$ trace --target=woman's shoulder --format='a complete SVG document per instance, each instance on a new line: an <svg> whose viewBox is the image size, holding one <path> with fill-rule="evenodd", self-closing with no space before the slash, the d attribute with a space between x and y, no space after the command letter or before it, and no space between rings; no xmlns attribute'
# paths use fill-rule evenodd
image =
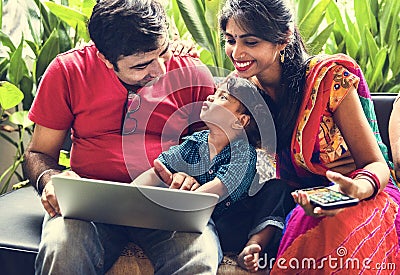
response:
<svg viewBox="0 0 400 275"><path fill-rule="evenodd" d="M325 67L327 67L331 66L335 64L341 65L347 68L348 67L353 68L357 68L359 67L356 61L351 57L347 55L342 53L337 54L328 55L326 54L315 55L308 58L307 63L307 69L306 73L307 75L314 70L319 70Z"/></svg>

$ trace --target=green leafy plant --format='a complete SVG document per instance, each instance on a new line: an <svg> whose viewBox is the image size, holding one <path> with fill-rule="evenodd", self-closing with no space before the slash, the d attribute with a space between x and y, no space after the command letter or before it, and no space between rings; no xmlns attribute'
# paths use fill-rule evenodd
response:
<svg viewBox="0 0 400 275"><path fill-rule="evenodd" d="M3 138L15 147L15 155L12 163L0 176L0 184L1 182L0 194L5 193L8 189L12 176L16 175L19 181L23 181L24 177L18 173L17 169L23 161L24 147L23 141L25 130L30 131L30 129L33 124L27 117L27 111L18 111L11 113L6 110L12 109L22 102L24 95L22 91L14 85L8 82L2 81L0 83L0 112L1 116L0 125L0 129L4 131L11 132L17 131L19 135L16 141L12 139L7 135L0 131L0 136Z"/></svg>
<svg viewBox="0 0 400 275"><path fill-rule="evenodd" d="M317 1L318 3L314 6L315 0L298 0L296 8L297 12L296 18L298 27L306 45L308 52L313 55L321 52L324 45L325 45L333 30L335 22L331 22L327 24L323 24L325 18L328 10L329 5L333 2L330 0L323 0Z"/></svg>
<svg viewBox="0 0 400 275"><path fill-rule="evenodd" d="M335 53L340 52L348 54L356 60L362 69L368 84L371 91L376 92L386 92L395 93L400 92L400 1L384 0L353 0L353 7L354 15L350 15L347 9L339 9L335 3L331 2L327 11L327 22L335 22L332 35L325 52L330 53Z"/></svg>
<svg viewBox="0 0 400 275"><path fill-rule="evenodd" d="M24 177L18 173L17 168L22 163L24 150L23 138L25 133L32 134L32 124L27 121L27 113L33 101L36 89L45 70L58 53L67 51L81 41L88 41L89 37L86 28L86 21L96 0L62 0L60 5L50 1L30 0L35 6L28 6L26 21L29 27L29 33L23 33L19 43L16 47L9 35L0 30L0 41L2 48L6 50L6 55L0 57L0 80L2 84L2 100L1 104L2 116L0 132L0 138L12 144L17 149L12 165L3 172L0 177L0 193L6 191L9 186L12 176L16 176L18 180L23 181ZM17 88L22 95L21 102L16 102L11 108L7 98L15 96ZM18 140L14 139L10 133L18 131ZM4 14L0 13L0 23ZM0 0L0 8L4 2Z"/></svg>
<svg viewBox="0 0 400 275"><path fill-rule="evenodd" d="M223 0L172 0L172 11L175 15L176 19L178 14L182 18L186 28L190 33L194 40L200 45L203 50L200 56L201 60L207 65L209 65L213 74L217 76L225 76L227 71L233 70L233 66L225 54L217 20L218 16L218 12L225 1Z"/></svg>

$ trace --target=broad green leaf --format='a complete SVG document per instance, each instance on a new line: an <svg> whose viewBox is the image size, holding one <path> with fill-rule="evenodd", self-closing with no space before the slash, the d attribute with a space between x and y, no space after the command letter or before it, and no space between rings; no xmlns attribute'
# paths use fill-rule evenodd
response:
<svg viewBox="0 0 400 275"><path fill-rule="evenodd" d="M400 43L398 43L391 48L391 51L389 57L390 67L394 76L398 76L400 73Z"/></svg>
<svg viewBox="0 0 400 275"><path fill-rule="evenodd" d="M178 4L177 4L176 0L169 1L169 5L167 11L169 17L171 22L169 23L171 24L170 29L171 32L174 32L176 30L173 28L176 28L178 32L180 37L182 38L190 36L191 37L190 33L186 27L185 23L181 15Z"/></svg>
<svg viewBox="0 0 400 275"><path fill-rule="evenodd" d="M18 85L22 78L25 74L28 75L28 70L25 62L22 56L23 44L23 36L18 47L12 54L10 60L10 66L8 72L8 77L10 81L11 82L16 85Z"/></svg>
<svg viewBox="0 0 400 275"><path fill-rule="evenodd" d="M230 59L225 55L224 62L224 68L225 68L229 71L231 72L234 71L234 67Z"/></svg>
<svg viewBox="0 0 400 275"><path fill-rule="evenodd" d="M322 0L314 7L313 7L301 21L299 25L299 29L301 34L305 40L306 41L312 36L316 33L317 30L325 16L326 10L327 7L331 0Z"/></svg>
<svg viewBox="0 0 400 275"><path fill-rule="evenodd" d="M45 4L50 10L53 14L73 28L77 29L79 36L83 38L87 42L90 38L87 30L86 23L89 18L82 13L73 9L69 7L54 3L55 2L45 2Z"/></svg>
<svg viewBox="0 0 400 275"><path fill-rule="evenodd" d="M360 41L361 38L359 29L358 28L356 24L351 19L347 11L345 11L345 15L348 28L349 29L349 33L353 36L356 41Z"/></svg>
<svg viewBox="0 0 400 275"><path fill-rule="evenodd" d="M22 102L23 104L23 109L25 110L29 110L34 98L33 97L32 91L33 89L33 79L34 78L25 76L21 79L20 84L20 89L23 93L24 94L24 98Z"/></svg>
<svg viewBox="0 0 400 275"><path fill-rule="evenodd" d="M19 112L14 112L9 118L10 122L11 122L17 125L21 125L24 129L25 128L32 126L34 123L28 119L28 111L17 111Z"/></svg>
<svg viewBox="0 0 400 275"><path fill-rule="evenodd" d="M372 79L373 69L370 63L365 63L367 64L363 64L362 68L364 68L363 71L365 78L367 82L368 86L371 92L372 91L376 91L372 84L372 82L370 80Z"/></svg>
<svg viewBox="0 0 400 275"><path fill-rule="evenodd" d="M306 15L310 10L315 1L316 0L298 0L297 9L297 19L300 20L306 16ZM299 24L300 22L301 21L296 22Z"/></svg>
<svg viewBox="0 0 400 275"><path fill-rule="evenodd" d="M380 9L379 5L379 1L377 0L369 0L370 5L370 9L373 15L378 18L379 10Z"/></svg>
<svg viewBox="0 0 400 275"><path fill-rule="evenodd" d="M385 2L384 5L381 18L380 19L379 23L380 27L380 31L379 33L381 41L383 42L383 41L387 42L389 38L387 31L388 31L388 27L389 23L391 20L391 14L392 4L389 3L391 2ZM392 3L399 3L399 1L392 1Z"/></svg>
<svg viewBox="0 0 400 275"><path fill-rule="evenodd" d="M398 84L390 88L389 89L388 91L387 89L387 93L397 93L395 94L399 93L400 89L400 84Z"/></svg>
<svg viewBox="0 0 400 275"><path fill-rule="evenodd" d="M325 45L327 40L332 32L335 22L331 22L328 26L321 31L317 36L313 37L311 41L311 45L310 45L312 50L311 54L319 54L322 50L323 46Z"/></svg>
<svg viewBox="0 0 400 275"><path fill-rule="evenodd" d="M25 40L25 41L28 45L32 51L35 55L35 57L36 59L38 55L39 47L38 49L39 44L37 44L34 42L29 40Z"/></svg>
<svg viewBox="0 0 400 275"><path fill-rule="evenodd" d="M354 40L357 42L359 49L358 53L359 53L360 58L356 61L361 62L361 66L368 64L367 60L368 56L367 55L367 43L364 35L360 35L360 31L356 22L352 22L350 17L346 11L346 20L349 31L349 34L353 36ZM364 72L365 72L367 71L365 67L361 67L364 68Z"/></svg>
<svg viewBox="0 0 400 275"><path fill-rule="evenodd" d="M387 43L389 46L392 45L398 45L400 41L399 42L400 34L400 1L393 1L392 4L390 18L391 18L388 24L386 35L387 37L388 35Z"/></svg>
<svg viewBox="0 0 400 275"><path fill-rule="evenodd" d="M327 16L329 19L328 23L333 22L333 20L336 24L335 23L335 28L343 32L344 32L346 31L346 27L343 21L342 16L338 7L337 6L336 2L332 1L331 0L327 8Z"/></svg>
<svg viewBox="0 0 400 275"><path fill-rule="evenodd" d="M333 30L333 38L330 40L327 41L327 43L330 43L333 39L332 43L336 43L337 45L341 45L339 44L343 43L344 38L344 34L345 34L349 33L345 30L338 30L335 23L335 26Z"/></svg>
<svg viewBox="0 0 400 275"><path fill-rule="evenodd" d="M34 0L40 11L40 15L41 21L43 28L43 30L41 30L42 39L45 40L49 37L52 31L58 26L59 22L59 21L55 15L51 13L45 5L41 2L43 0Z"/></svg>
<svg viewBox="0 0 400 275"><path fill-rule="evenodd" d="M383 80L382 73L382 69L384 65L387 55L387 49L385 48L381 48L383 49L380 49L375 58L375 64L373 67L373 74L371 79L370 82L372 86L378 81L378 82L382 82Z"/></svg>
<svg viewBox="0 0 400 275"><path fill-rule="evenodd" d="M376 21L372 14L369 3L369 1L365 0L354 0L354 11L356 19L358 25L360 30L361 30L366 26L375 36L377 33L377 26Z"/></svg>
<svg viewBox="0 0 400 275"><path fill-rule="evenodd" d="M214 43L210 28L207 23L205 17L205 11L201 2L201 0L194 0L190 1L184 0L176 0L179 7L182 17L184 20L187 28L190 32L195 40L198 44L206 49L211 52L215 52L216 46Z"/></svg>
<svg viewBox="0 0 400 275"><path fill-rule="evenodd" d="M355 58L357 57L359 49L359 45L357 43L354 39L354 37L349 34L347 34L345 38L347 54L352 57Z"/></svg>
<svg viewBox="0 0 400 275"><path fill-rule="evenodd" d="M94 7L96 3L96 0L84 0L83 3L82 9L82 13L88 18L90 18L91 15Z"/></svg>
<svg viewBox="0 0 400 275"><path fill-rule="evenodd" d="M90 17L94 6L96 4L96 0L69 0L69 7L80 12L86 16L88 18Z"/></svg>
<svg viewBox="0 0 400 275"><path fill-rule="evenodd" d="M39 16L36 12L36 11L35 7L28 7L28 15L27 22L29 27L30 33L30 34L37 45L38 44L40 43L40 34L39 34L37 33L37 29L38 28L34 27L42 23L39 21L41 20ZM39 32L40 33L40 29Z"/></svg>
<svg viewBox="0 0 400 275"><path fill-rule="evenodd" d="M8 59L4 57L0 57L0 77L4 74L5 74L7 70L9 67L9 61Z"/></svg>
<svg viewBox="0 0 400 275"><path fill-rule="evenodd" d="M374 66L376 66L376 59L379 49L379 48L370 31L365 26L364 31L364 33L367 44L368 54L371 59L373 67Z"/></svg>
<svg viewBox="0 0 400 275"><path fill-rule="evenodd" d="M200 52L200 58L205 65L209 65L212 66L214 65L214 61L212 56L210 52L206 50L202 49Z"/></svg>
<svg viewBox="0 0 400 275"><path fill-rule="evenodd" d="M73 44L66 28L68 26L64 24L60 24L58 28L59 46L59 52L65 52L72 48L73 46Z"/></svg>
<svg viewBox="0 0 400 275"><path fill-rule="evenodd" d="M20 89L11 83L9 82L4 81L0 81L0 105L2 109L6 110L14 107L20 103L23 99L24 95Z"/></svg>
<svg viewBox="0 0 400 275"><path fill-rule="evenodd" d="M218 23L218 13L221 7L223 1L219 0L208 0L206 1L205 2L205 8L206 6L205 13L205 17L207 22L211 29L218 31L219 28Z"/></svg>
<svg viewBox="0 0 400 275"><path fill-rule="evenodd" d="M16 48L8 35L7 35L0 30L0 40L3 45L9 48L11 52L13 52L17 49Z"/></svg>
<svg viewBox="0 0 400 275"><path fill-rule="evenodd" d="M39 78L44 72L49 64L56 56L60 51L59 48L59 39L57 30L54 30L51 34L47 41L45 43L40 51L36 64L36 72L35 76L36 78L36 82L37 84Z"/></svg>
<svg viewBox="0 0 400 275"><path fill-rule="evenodd" d="M70 152L65 150L60 150L59 160L58 164L59 164L67 168L70 168Z"/></svg>

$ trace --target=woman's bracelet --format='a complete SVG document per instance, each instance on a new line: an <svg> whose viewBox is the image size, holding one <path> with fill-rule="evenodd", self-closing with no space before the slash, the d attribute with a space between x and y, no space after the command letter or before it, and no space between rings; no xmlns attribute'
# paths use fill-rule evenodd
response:
<svg viewBox="0 0 400 275"><path fill-rule="evenodd" d="M358 178L362 178L370 182L374 190L373 194L369 197L364 200L369 200L375 197L378 193L380 189L381 185L379 179L376 174L365 169L357 169L350 174L349 177L353 179Z"/></svg>
<svg viewBox="0 0 400 275"><path fill-rule="evenodd" d="M47 173L54 171L59 171L56 169L48 169L44 170L43 172L41 172L36 181L36 189L39 193L39 186L41 178Z"/></svg>

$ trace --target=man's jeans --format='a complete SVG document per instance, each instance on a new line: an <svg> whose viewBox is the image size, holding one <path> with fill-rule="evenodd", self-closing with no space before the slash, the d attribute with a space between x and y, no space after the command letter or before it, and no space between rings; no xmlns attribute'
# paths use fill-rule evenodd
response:
<svg viewBox="0 0 400 275"><path fill-rule="evenodd" d="M216 274L218 266L223 256L213 221L209 222L202 234L146 229L89 222L71 219L65 219L59 216L51 218L46 214L43 224L42 237L35 265L36 274L104 274L118 258L123 248L128 241L132 241L141 247L152 262L156 274Z"/></svg>

